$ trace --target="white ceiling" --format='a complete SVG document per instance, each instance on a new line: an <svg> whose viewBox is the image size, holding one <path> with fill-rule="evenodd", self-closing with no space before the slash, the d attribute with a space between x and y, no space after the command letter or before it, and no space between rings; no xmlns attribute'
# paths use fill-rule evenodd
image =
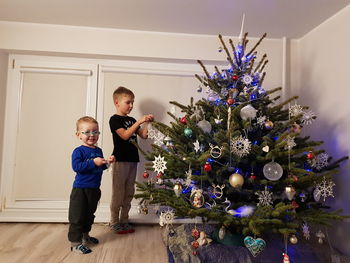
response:
<svg viewBox="0 0 350 263"><path fill-rule="evenodd" d="M220 33L224 35L235 36L239 35L243 12L246 16L244 31L249 33L250 37L259 37L266 31L269 38L280 38L285 36L291 38L300 38L314 28L346 6L350 4L350 0L172 0L46 0L0 0L0 21L14 21L40 23L112 28L150 31L216 35Z"/></svg>

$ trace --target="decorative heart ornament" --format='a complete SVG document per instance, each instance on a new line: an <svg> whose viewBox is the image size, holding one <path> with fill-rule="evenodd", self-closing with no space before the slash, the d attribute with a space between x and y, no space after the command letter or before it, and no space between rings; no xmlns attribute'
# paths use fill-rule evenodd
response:
<svg viewBox="0 0 350 263"><path fill-rule="evenodd" d="M265 146L261 149L265 152L269 152L269 146L267 145Z"/></svg>
<svg viewBox="0 0 350 263"><path fill-rule="evenodd" d="M253 237L249 236L248 236L244 238L244 243L245 245L254 257L255 257L264 250L266 246L266 242L262 239L260 238L254 239Z"/></svg>

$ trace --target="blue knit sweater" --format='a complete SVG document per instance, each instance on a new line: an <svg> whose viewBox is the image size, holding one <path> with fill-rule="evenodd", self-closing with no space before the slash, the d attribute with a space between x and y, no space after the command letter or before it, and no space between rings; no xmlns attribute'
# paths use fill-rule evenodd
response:
<svg viewBox="0 0 350 263"><path fill-rule="evenodd" d="M98 166L95 165L93 159L97 157L103 158L103 154L101 149L97 147L95 148L91 148L83 145L76 148L75 149L72 154L72 167L76 174L74 182L72 187L79 188L98 188L100 187L103 170L107 168L106 165Z"/></svg>

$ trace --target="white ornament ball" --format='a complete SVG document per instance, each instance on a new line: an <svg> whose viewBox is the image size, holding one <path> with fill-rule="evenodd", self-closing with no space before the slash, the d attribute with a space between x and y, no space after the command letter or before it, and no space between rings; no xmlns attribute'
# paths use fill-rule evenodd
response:
<svg viewBox="0 0 350 263"><path fill-rule="evenodd" d="M210 133L212 128L211 124L209 123L211 122L209 122L204 119L200 121L197 124L198 127L202 129L205 133Z"/></svg>
<svg viewBox="0 0 350 263"><path fill-rule="evenodd" d="M245 106L241 109L240 114L241 118L244 120L252 119L256 118L257 110L251 105L249 104Z"/></svg>
<svg viewBox="0 0 350 263"><path fill-rule="evenodd" d="M268 163L263 167L263 173L264 175L268 180L275 181L279 180L282 176L283 174L283 170L281 166L277 163L273 161L272 161Z"/></svg>

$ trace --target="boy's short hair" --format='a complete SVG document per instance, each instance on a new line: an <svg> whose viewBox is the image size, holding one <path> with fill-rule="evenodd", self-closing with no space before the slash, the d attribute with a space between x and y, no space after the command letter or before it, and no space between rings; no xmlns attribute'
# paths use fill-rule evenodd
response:
<svg viewBox="0 0 350 263"><path fill-rule="evenodd" d="M122 86L119 86L113 93L113 101L115 102L120 96L125 95L131 96L133 98L135 97L134 93L130 90Z"/></svg>
<svg viewBox="0 0 350 263"><path fill-rule="evenodd" d="M94 123L98 125L98 124L97 120L92 117L88 116L86 116L79 118L76 122L76 128L77 132L79 131L79 127L81 123Z"/></svg>

